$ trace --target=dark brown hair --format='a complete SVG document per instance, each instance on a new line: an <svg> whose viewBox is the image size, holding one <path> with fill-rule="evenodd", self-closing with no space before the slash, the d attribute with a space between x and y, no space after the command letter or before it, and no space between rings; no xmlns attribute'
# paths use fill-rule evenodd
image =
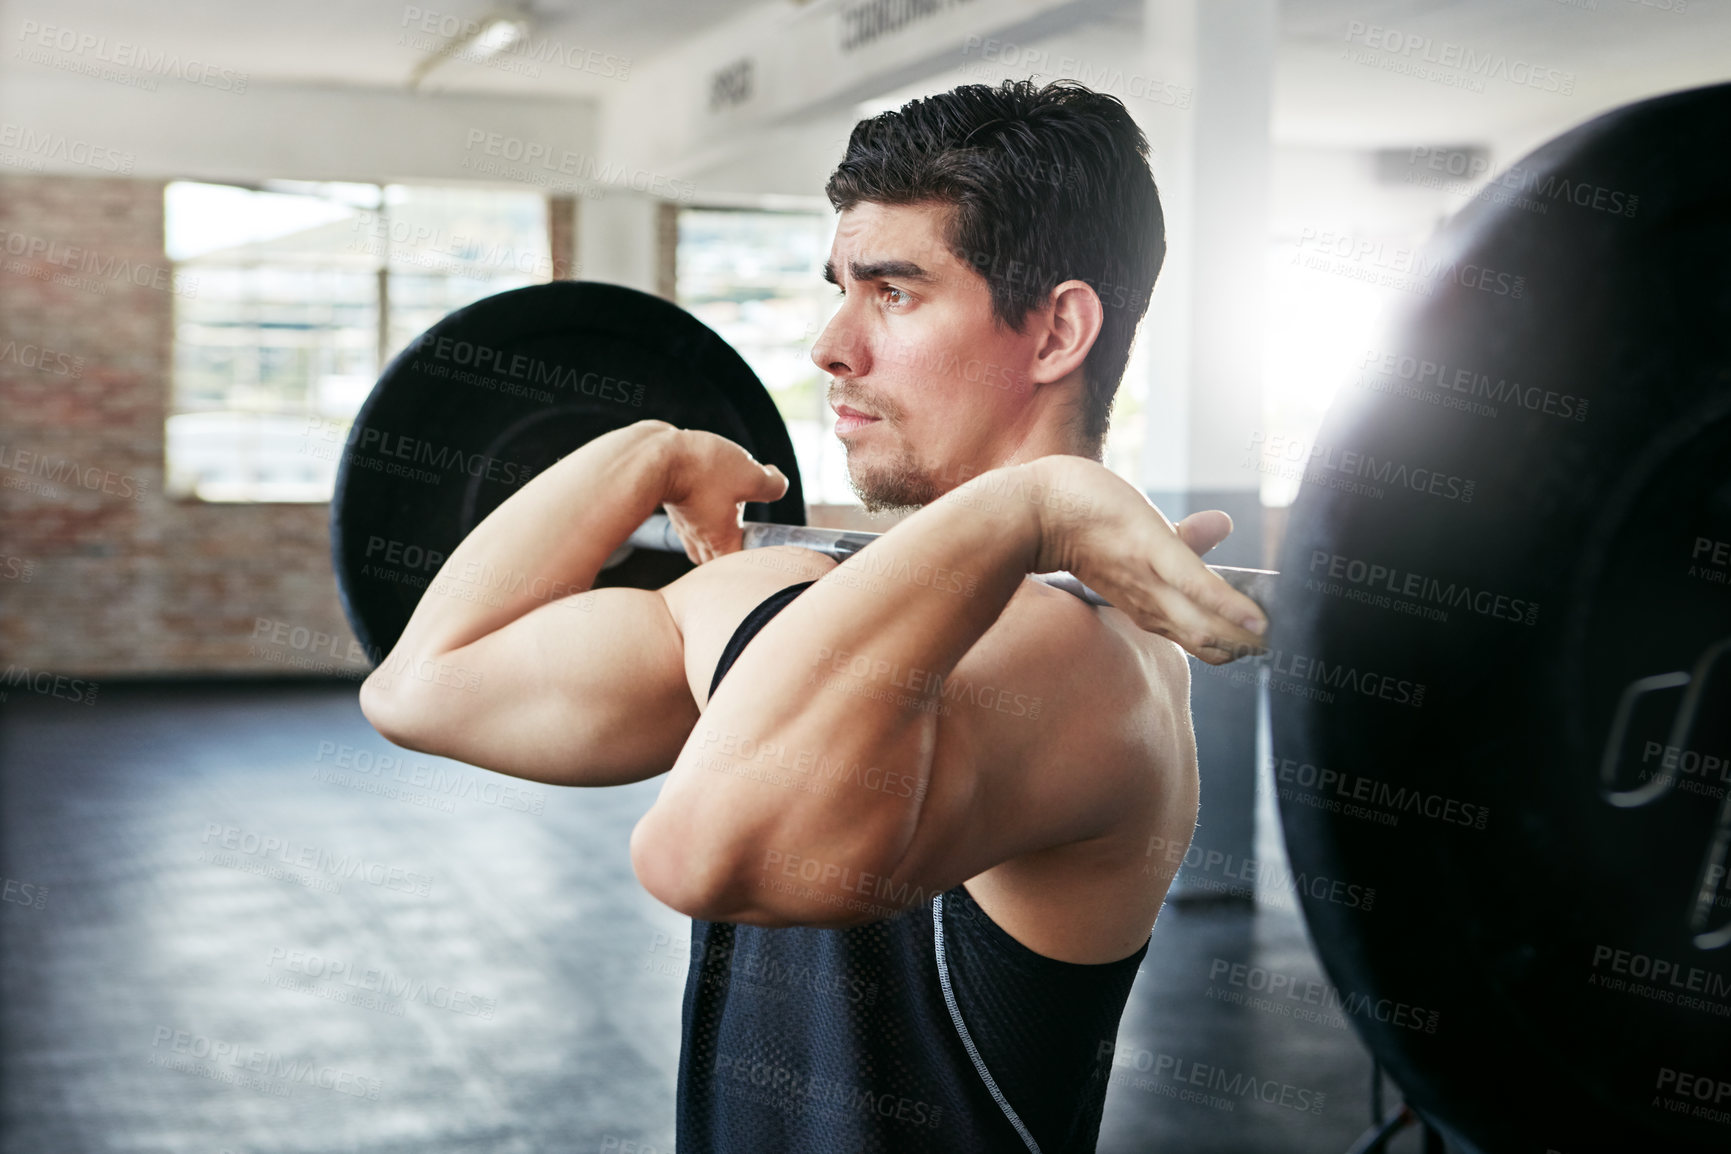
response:
<svg viewBox="0 0 1731 1154"><path fill-rule="evenodd" d="M954 253L987 281L996 319L1019 332L1030 309L1047 304L1057 283L1071 278L1086 281L1102 300L1103 326L1084 363L1085 394L1080 431L1089 448L1098 449L1107 431L1110 408L1165 253L1163 212L1149 166L1147 140L1120 101L1067 80L1037 86L1026 80L962 86L859 122L825 191L838 212L862 202L892 205L938 202L952 206L946 240Z"/></svg>

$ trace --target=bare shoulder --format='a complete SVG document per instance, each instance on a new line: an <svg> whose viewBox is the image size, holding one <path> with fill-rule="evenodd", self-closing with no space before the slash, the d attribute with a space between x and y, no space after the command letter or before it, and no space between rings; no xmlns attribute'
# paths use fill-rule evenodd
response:
<svg viewBox="0 0 1731 1154"><path fill-rule="evenodd" d="M1120 610L1094 607L1066 593L1029 579L1010 601L1001 617L959 663L957 673L966 677L1012 679L1048 694L1041 713L1050 723L1020 734L1005 729L1006 739L1038 749L1045 757L1103 758L1100 772L1122 771L1134 786L1151 785L1146 760L1189 742L1189 670L1183 651L1172 641L1140 629Z"/></svg>
<svg viewBox="0 0 1731 1154"><path fill-rule="evenodd" d="M925 806L948 810L929 825L939 833L909 852L911 858L951 854L960 840L1014 845L1008 856L985 856L965 884L990 918L1022 944L1051 958L1084 964L1111 961L1134 952L1146 938L1165 893L1166 880L1149 870L1148 845L1188 841L1196 816L1195 753L1188 708L1189 672L1183 653L1173 642L1138 629L1122 612L1094 607L1030 578L948 676L922 682L937 698L936 777L965 785L934 788ZM794 546L731 553L691 571L660 591L682 638L686 676L694 699L704 707L713 673L729 640L750 611L781 588L823 577L837 566L829 557Z"/></svg>
<svg viewBox="0 0 1731 1154"><path fill-rule="evenodd" d="M1024 776L1005 792L1016 805L1077 812L1077 793L1090 794L1093 808L1105 807L1090 823L1101 832L1013 857L967 880L968 891L995 922L1033 951L1064 961L1094 965L1122 958L1139 948L1153 926L1170 879L1159 873L1163 857L1150 859L1148 847L1188 843L1196 821L1198 793L1194 736L1189 711L1189 670L1183 651L1171 641L1141 630L1117 609L1097 609L1056 591L1038 587L1019 592L1004 616L1011 619L1004 640L1020 652L1005 658L1024 670L1044 669L1037 681L1055 696L1040 708L1051 728L1024 735L1031 747L1022 762Z"/></svg>
<svg viewBox="0 0 1731 1154"><path fill-rule="evenodd" d="M705 708L712 676L730 638L752 609L779 590L795 584L818 579L836 567L834 559L798 546L776 546L729 553L691 570L660 590L683 641L687 677L695 702Z"/></svg>

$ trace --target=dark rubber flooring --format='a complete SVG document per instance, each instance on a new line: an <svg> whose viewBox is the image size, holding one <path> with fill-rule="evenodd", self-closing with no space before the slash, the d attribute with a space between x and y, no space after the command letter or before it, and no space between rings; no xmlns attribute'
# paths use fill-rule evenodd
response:
<svg viewBox="0 0 1731 1154"><path fill-rule="evenodd" d="M589 791L545 787L394 749L365 724L351 685L240 682L105 685L91 704L15 690L0 708L0 1044L0 1149L18 1154L443 1152L667 1154L672 1148L676 1060L688 921L647 896L630 873L626 839L659 783ZM1099 1149L1103 1153L1343 1152L1368 1123L1369 1060L1346 1021L1301 1003L1234 1004L1256 979L1231 980L1235 962L1299 983L1321 979L1296 912L1279 904L1168 906L1124 1016Z"/></svg>

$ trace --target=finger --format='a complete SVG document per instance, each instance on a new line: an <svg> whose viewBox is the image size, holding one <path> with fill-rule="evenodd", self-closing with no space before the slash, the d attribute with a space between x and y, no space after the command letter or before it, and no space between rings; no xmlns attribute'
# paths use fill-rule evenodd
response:
<svg viewBox="0 0 1731 1154"><path fill-rule="evenodd" d="M1220 664L1262 650L1260 639L1199 605L1182 591L1156 579L1149 590L1166 624L1166 634L1195 656L1211 664Z"/></svg>
<svg viewBox="0 0 1731 1154"><path fill-rule="evenodd" d="M734 517L722 525L718 531L709 537L708 542L713 554L717 556L740 551L744 546L742 525L739 523L743 508L742 503L735 506Z"/></svg>
<svg viewBox="0 0 1731 1154"><path fill-rule="evenodd" d="M763 475L749 500L771 502L780 499L788 491L790 484L788 479L777 466L771 464L762 466Z"/></svg>
<svg viewBox="0 0 1731 1154"><path fill-rule="evenodd" d="M1165 619L1165 614L1157 612L1151 620L1145 620L1138 614L1138 624L1149 631L1169 639L1190 654L1210 665L1222 665L1251 654L1244 649L1229 647L1222 642L1218 643L1204 632L1188 631Z"/></svg>
<svg viewBox="0 0 1731 1154"><path fill-rule="evenodd" d="M1177 524L1176 531L1190 549L1199 556L1205 555L1231 534L1234 527L1230 516L1221 510L1204 510L1190 515Z"/></svg>
<svg viewBox="0 0 1731 1154"><path fill-rule="evenodd" d="M695 565L703 563L701 544L693 526L682 516L669 506L666 513L687 558Z"/></svg>
<svg viewBox="0 0 1731 1154"><path fill-rule="evenodd" d="M1189 652L1213 665L1265 652L1265 645L1261 638L1204 607L1180 589L1163 581L1155 573L1148 573L1141 580L1131 584L1134 605L1126 607L1141 627L1168 637Z"/></svg>
<svg viewBox="0 0 1731 1154"><path fill-rule="evenodd" d="M1252 643L1236 643L1217 638L1213 644L1204 646L1197 656L1211 664L1225 664L1242 659L1263 655L1268 652L1265 641L1257 637Z"/></svg>
<svg viewBox="0 0 1731 1154"><path fill-rule="evenodd" d="M1267 628L1266 617L1256 602L1230 585L1206 566L1180 537L1156 537L1149 552L1158 575L1164 582L1175 587L1200 608L1221 620L1234 643L1261 645L1260 636Z"/></svg>

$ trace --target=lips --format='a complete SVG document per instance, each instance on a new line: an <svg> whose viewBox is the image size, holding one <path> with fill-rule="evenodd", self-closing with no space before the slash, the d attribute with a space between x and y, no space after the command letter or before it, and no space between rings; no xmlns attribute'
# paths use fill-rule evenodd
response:
<svg viewBox="0 0 1731 1154"><path fill-rule="evenodd" d="M845 405L833 405L833 409L837 415L835 431L838 437L843 437L868 425L879 422L880 418Z"/></svg>

